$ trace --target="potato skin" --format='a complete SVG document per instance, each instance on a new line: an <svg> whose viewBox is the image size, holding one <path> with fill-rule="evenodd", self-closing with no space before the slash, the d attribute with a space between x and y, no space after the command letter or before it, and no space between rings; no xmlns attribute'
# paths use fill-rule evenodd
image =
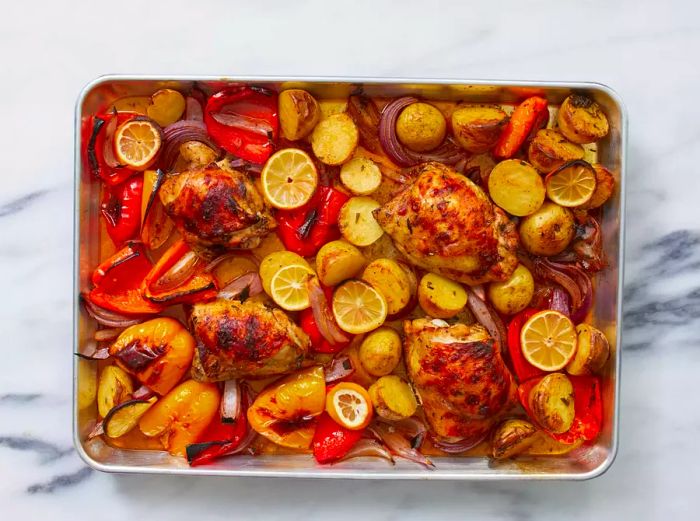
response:
<svg viewBox="0 0 700 521"><path fill-rule="evenodd" d="M570 374L575 375L586 375L599 372L604 366L608 359L610 354L610 349L608 340L604 333L591 325L582 323L576 327L577 337L577 349L573 359L569 363L566 367L566 371Z"/></svg>
<svg viewBox="0 0 700 521"><path fill-rule="evenodd" d="M317 274L322 283L327 286L334 286L345 280L354 277L362 269L365 264L365 258L361 251L351 244L342 240L337 240L324 244L318 252L316 258L316 266Z"/></svg>
<svg viewBox="0 0 700 521"><path fill-rule="evenodd" d="M431 150L440 145L445 138L447 126L445 118L437 108L427 103L417 102L405 107L396 120L396 133L399 140L406 147L417 152L423 152Z"/></svg>
<svg viewBox="0 0 700 521"><path fill-rule="evenodd" d="M606 136L609 130L609 125L607 117L599 105L588 97L577 94L572 94L565 99L558 112L557 119L560 131L566 138L575 143L583 144L596 142Z"/></svg>
<svg viewBox="0 0 700 521"><path fill-rule="evenodd" d="M504 459L513 457L525 451L538 437L538 429L528 420L511 418L504 421L494 430L492 437L492 456L496 459Z"/></svg>
<svg viewBox="0 0 700 521"><path fill-rule="evenodd" d="M328 165L339 165L349 160L352 156L359 142L359 132L352 118L347 113L339 113L328 117L320 121L315 127L311 135L311 144L314 153L319 160Z"/></svg>
<svg viewBox="0 0 700 521"><path fill-rule="evenodd" d="M359 356L360 362L366 371L373 376L381 377L390 374L396 367L401 360L402 345L400 336L394 329L384 326L368 334L364 339L359 349Z"/></svg>
<svg viewBox="0 0 700 521"><path fill-rule="evenodd" d="M592 165L596 175L596 187L594 192L588 202L580 206L581 209L593 209L602 206L611 197L614 192L616 183L615 176L606 168L600 164Z"/></svg>
<svg viewBox="0 0 700 521"><path fill-rule="evenodd" d="M532 275L528 269L523 265L519 264L513 273L506 281L490 283L488 287L488 298L496 309L503 314L510 315L517 313L526 308L532 299L534 292L534 280Z"/></svg>
<svg viewBox="0 0 700 521"><path fill-rule="evenodd" d="M191 169L201 167L205 167L217 160L217 153L211 148L203 143L196 141L188 141L180 145L179 149L181 158L188 163L188 169Z"/></svg>
<svg viewBox="0 0 700 521"><path fill-rule="evenodd" d="M567 162L584 158L584 150L580 145L570 142L560 133L552 129L541 129L537 133L528 148L528 160L537 170L543 173L549 173Z"/></svg>
<svg viewBox="0 0 700 521"><path fill-rule="evenodd" d="M467 294L464 288L460 284L442 276L434 273L428 273L422 277L418 287L418 300L419 304L426 314L434 318L451 318L458 314L466 306L467 300Z"/></svg>
<svg viewBox="0 0 700 521"><path fill-rule="evenodd" d="M562 433L567 431L571 428L575 414L574 403L573 386L567 376L562 373L551 373L546 376L532 388L529 397L529 405L535 420L545 429L554 433Z"/></svg>
<svg viewBox="0 0 700 521"><path fill-rule="evenodd" d="M394 375L388 375L380 378L374 383L370 387L368 391L372 400L376 414L386 420L397 421L412 416L416 412L418 404L413 391L406 381L399 377Z"/></svg>
<svg viewBox="0 0 700 521"><path fill-rule="evenodd" d="M543 256L552 256L562 252L569 244L575 235L575 226L572 212L568 209L547 201L534 213L522 219L519 228L519 233L522 245L531 254Z"/></svg>
<svg viewBox="0 0 700 521"><path fill-rule="evenodd" d="M320 119L321 113L320 108L318 103L312 95L306 91L301 89L290 89L280 93L278 99L280 127L283 137L289 140L294 141L301 139L309 135Z"/></svg>
<svg viewBox="0 0 700 521"><path fill-rule="evenodd" d="M509 119L508 115L499 107L494 105L466 105L459 108L452 113L451 120L454 137L461 146L468 151L475 153L481 153L486 152L492 148L500 137L502 131Z"/></svg>
<svg viewBox="0 0 700 521"><path fill-rule="evenodd" d="M412 288L415 286L405 268L395 260L387 258L381 258L373 261L364 269L361 279L370 284L383 295L387 303L387 312L389 316L397 314L404 310L411 301L413 296Z"/></svg>
<svg viewBox="0 0 700 521"><path fill-rule="evenodd" d="M499 162L491 171L488 177L488 192L494 203L507 212L516 216L526 216L534 213L541 207L545 199L545 185L539 173L527 162L513 159Z"/></svg>

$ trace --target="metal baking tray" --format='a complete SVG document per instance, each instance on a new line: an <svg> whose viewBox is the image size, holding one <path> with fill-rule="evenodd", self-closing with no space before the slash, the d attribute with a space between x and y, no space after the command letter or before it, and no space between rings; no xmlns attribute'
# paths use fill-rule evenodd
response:
<svg viewBox="0 0 700 521"><path fill-rule="evenodd" d="M428 99L474 102L515 103L532 92L545 96L552 105L558 105L572 92L584 93L598 102L606 111L610 125L609 135L598 144L598 160L617 174L619 187L611 202L606 205L601 223L609 267L598 276L593 311L593 323L607 333L611 341L612 357L605 370L603 389L604 421L601 434L595 445L581 447L565 456L529 458L495 462L483 457L434 457L435 469L429 470L399 458L394 466L382 460L360 458L330 466L319 466L310 455L276 456L239 456L220 460L206 466L190 468L184 459L174 458L163 452L125 450L109 447L100 438L86 441L87 431L94 422L96 410L79 410L77 405L78 363L74 363L74 402L73 431L76 450L88 465L98 470L110 472L236 476L279 476L305 478L488 480L513 480L552 479L583 480L599 476L609 468L615 458L618 442L624 229L625 158L627 135L627 116L620 96L607 86L597 83L507 81L310 77L195 77L125 76L102 76L88 84L78 96L75 115L75 198L73 352L77 352L94 333L95 324L81 309L79 297L81 291L88 288L90 273L98 262L99 184L81 166L81 121L97 109L123 96L148 94L165 86L186 90L194 82L246 82L275 89L294 86L306 89L320 99L344 97L361 87L370 96L395 96L412 95Z"/></svg>

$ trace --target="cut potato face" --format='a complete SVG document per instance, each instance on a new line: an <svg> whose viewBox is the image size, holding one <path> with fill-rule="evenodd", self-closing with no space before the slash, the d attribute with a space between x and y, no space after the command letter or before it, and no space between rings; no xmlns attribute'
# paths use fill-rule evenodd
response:
<svg viewBox="0 0 700 521"><path fill-rule="evenodd" d="M378 240L385 233L374 217L374 211L380 207L379 203L373 199L364 196L350 198L342 207L339 216L338 225L341 233L348 242L361 247L368 246Z"/></svg>
<svg viewBox="0 0 700 521"><path fill-rule="evenodd" d="M538 131L535 137L530 143L528 150L528 162L542 173L549 173L567 162L576 160L583 159L584 155L584 150L581 146L569 141L560 133L552 129L543 129Z"/></svg>
<svg viewBox="0 0 700 521"><path fill-rule="evenodd" d="M572 94L564 100L558 112L557 120L561 133L569 140L575 143L583 144L596 142L606 136L609 130L609 125L607 117L599 105L588 97L577 94Z"/></svg>
<svg viewBox="0 0 700 521"><path fill-rule="evenodd" d="M467 303L468 296L466 291L461 284L434 273L428 273L422 277L418 289L418 301L422 309L430 316L436 318L450 318L455 316L463 310Z"/></svg>
<svg viewBox="0 0 700 521"><path fill-rule="evenodd" d="M155 92L151 97L152 103L147 109L147 113L148 117L155 120L162 128L176 122L182 117L186 107L186 101L183 95L177 91L172 89L162 89Z"/></svg>
<svg viewBox="0 0 700 521"><path fill-rule="evenodd" d="M575 225L573 215L569 209L560 206L552 202L547 201L536 212L525 217L520 222L519 231L521 243L528 252L534 255L547 256L557 255L567 248L575 234Z"/></svg>
<svg viewBox="0 0 700 521"><path fill-rule="evenodd" d="M396 120L396 134L400 142L408 148L417 152L423 152L431 150L439 146L445 138L447 125L442 112L432 105L422 102L416 102L403 109Z"/></svg>
<svg viewBox="0 0 700 521"><path fill-rule="evenodd" d="M467 105L460 107L451 114L452 127L455 139L465 149L474 153L481 153L486 152L492 148L499 138L503 129L509 120L508 116L500 107L493 105Z"/></svg>
<svg viewBox="0 0 700 521"><path fill-rule="evenodd" d="M596 328L588 324L580 324L576 327L577 339L577 348L574 357L566 367L567 373L574 375L584 375L598 373L603 367L607 361L610 355L610 349L608 340L604 333Z"/></svg>
<svg viewBox="0 0 700 521"><path fill-rule="evenodd" d="M364 281L369 283L383 295L387 303L387 312L390 316L395 315L403 311L413 299L414 291L414 285L409 274L404 266L392 259L384 258L373 260L366 268L361 277Z"/></svg>
<svg viewBox="0 0 700 521"><path fill-rule="evenodd" d="M562 433L568 431L572 426L575 414L573 388L571 381L563 373L553 373L546 376L530 391L529 404L535 419L544 429L554 433Z"/></svg>
<svg viewBox="0 0 700 521"><path fill-rule="evenodd" d="M509 159L498 163L492 170L488 178L488 186L489 194L494 202L505 211L516 216L525 216L535 213L542 205L545 198L545 189L543 181L537 171L525 161Z"/></svg>
<svg viewBox="0 0 700 521"><path fill-rule="evenodd" d="M532 299L534 292L534 280L529 270L524 265L520 264L506 281L490 283L488 287L488 297L496 310L503 314L510 315L517 313L526 308Z"/></svg>
<svg viewBox="0 0 700 521"><path fill-rule="evenodd" d="M106 417L109 412L116 406L130 399L133 392L133 384L130 376L122 369L114 365L111 365L104 368L100 376L97 392L98 412L101 417Z"/></svg>
<svg viewBox="0 0 700 521"><path fill-rule="evenodd" d="M413 391L406 381L399 377L394 375L380 377L369 389L369 393L373 403L376 414L385 419L392 421L396 421L410 417L416 412L418 404Z"/></svg>
<svg viewBox="0 0 700 521"><path fill-rule="evenodd" d="M142 115L147 115L148 108L152 103L151 97L145 96L132 96L121 98L115 101L113 107L119 112L130 112Z"/></svg>
<svg viewBox="0 0 700 521"><path fill-rule="evenodd" d="M315 127L311 136L311 141L313 152L319 160L328 165L339 165L349 160L354 152L359 142L359 132L354 122L350 116L345 113L330 116L320 121Z"/></svg>
<svg viewBox="0 0 700 521"><path fill-rule="evenodd" d="M309 135L321 117L321 111L318 103L312 95L306 91L301 89L289 89L280 93L278 98L279 114L279 121L282 134L288 140L295 141L303 138Z"/></svg>
<svg viewBox="0 0 700 521"><path fill-rule="evenodd" d="M376 191L379 187L382 181L382 175L380 170L376 163L370 159L365 157L355 157L343 165L340 172L340 179L343 185L351 192L356 195L368 195Z"/></svg>
<svg viewBox="0 0 700 521"><path fill-rule="evenodd" d="M341 282L356 276L366 263L365 257L360 250L348 242L341 240L336 240L328 243L321 247L316 257L316 268L319 279L325 286L336 286Z"/></svg>

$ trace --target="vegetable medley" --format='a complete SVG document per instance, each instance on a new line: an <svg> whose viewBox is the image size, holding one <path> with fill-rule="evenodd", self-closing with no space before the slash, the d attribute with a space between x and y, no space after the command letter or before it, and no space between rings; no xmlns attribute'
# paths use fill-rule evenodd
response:
<svg viewBox="0 0 700 521"><path fill-rule="evenodd" d="M431 468L431 458L454 454L509 458L521 455L559 455L596 441L602 424L601 377L611 352L606 334L590 323L595 274L606 267L599 221L601 209L616 189L616 175L596 160L595 144L609 133L607 116L596 102L580 94L569 95L558 109L536 94L511 107L403 97L390 99L368 97L359 89L346 99L319 99L302 89L274 91L247 84L196 85L187 92L163 88L150 96L122 98L83 121L83 165L101 185L100 259L81 301L97 326L93 339L79 356L79 408L97 408L97 422L87 436L124 449L164 450L197 466L234 454L311 453L321 465L355 457L404 458Z"/></svg>

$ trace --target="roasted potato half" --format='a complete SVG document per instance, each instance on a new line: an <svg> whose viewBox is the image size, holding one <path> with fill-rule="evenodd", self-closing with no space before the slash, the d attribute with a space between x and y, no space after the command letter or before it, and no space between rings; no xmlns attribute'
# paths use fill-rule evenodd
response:
<svg viewBox="0 0 700 521"><path fill-rule="evenodd" d="M315 127L311 136L311 144L314 153L319 160L328 165L339 165L349 160L352 156L359 142L359 132L352 118L347 113L340 113L328 117L320 121Z"/></svg>
<svg viewBox="0 0 700 521"><path fill-rule="evenodd" d="M569 244L575 235L575 226L572 212L568 209L551 202L547 201L534 213L523 218L519 226L519 233L522 245L531 254L543 256L552 256L562 252Z"/></svg>
<svg viewBox="0 0 700 521"><path fill-rule="evenodd" d="M580 145L570 142L560 133L552 129L540 129L530 143L528 150L528 161L539 171L543 173L549 173L567 162L584 158L584 150Z"/></svg>
<svg viewBox="0 0 700 521"><path fill-rule="evenodd" d="M572 94L565 99L558 112L557 120L560 131L566 138L575 143L583 144L596 142L606 136L609 130L609 125L607 117L601 107L588 97L578 94Z"/></svg>
<svg viewBox="0 0 700 521"><path fill-rule="evenodd" d="M614 192L616 183L614 175L606 168L600 164L594 164L593 167L596 177L596 187L594 192L590 199L584 204L579 207L582 209L593 209L602 206L611 197Z"/></svg>
<svg viewBox="0 0 700 521"><path fill-rule="evenodd" d="M334 286L345 280L354 277L364 266L366 262L365 258L361 251L351 244L343 240L337 240L324 244L318 252L316 258L316 268L317 274L321 282L327 286Z"/></svg>
<svg viewBox="0 0 700 521"><path fill-rule="evenodd" d="M494 430L492 437L492 456L497 459L503 459L512 457L522 453L533 444L538 437L538 429L528 420L511 418L504 421Z"/></svg>
<svg viewBox="0 0 700 521"><path fill-rule="evenodd" d="M396 122L396 133L399 140L406 147L417 152L423 152L431 150L439 146L445 138L447 127L445 118L440 110L430 104L422 102L417 102L409 105L401 111Z"/></svg>
<svg viewBox="0 0 700 521"><path fill-rule="evenodd" d="M355 195L368 195L376 191L379 187L382 181L382 174L378 165L373 161L366 157L355 157L343 165L340 172L340 179L343 185L351 192Z"/></svg>
<svg viewBox="0 0 700 521"><path fill-rule="evenodd" d="M495 204L507 212L516 216L526 216L532 214L542 207L545 197L545 185L539 173L527 162L513 159L509 159L496 164L488 177L488 192Z"/></svg>
<svg viewBox="0 0 700 521"><path fill-rule="evenodd" d="M572 426L575 414L573 386L568 377L562 373L551 373L544 377L530 390L529 405L535 421L545 429L554 433L562 433L568 431Z"/></svg>
<svg viewBox="0 0 700 521"><path fill-rule="evenodd" d="M380 207L379 203L373 199L365 196L351 197L343 206L339 214L338 225L341 233L348 242L361 247L368 246L376 241L384 234L383 230L375 219L373 212Z"/></svg>
<svg viewBox="0 0 700 521"><path fill-rule="evenodd" d="M430 316L434 318L450 318L456 315L466 306L468 297L465 289L460 284L442 276L434 273L428 273L422 277L418 287L418 301L421 308Z"/></svg>
<svg viewBox="0 0 700 521"><path fill-rule="evenodd" d="M373 261L365 268L361 278L370 284L383 295L387 303L387 312L390 317L404 311L413 298L415 287L414 279L411 278L412 271L395 260L387 258L381 258Z"/></svg>
<svg viewBox="0 0 700 521"><path fill-rule="evenodd" d="M359 349L359 360L366 371L371 375L379 377L388 375L394 370L399 363L401 358L402 346L401 339L397 331L389 327L383 326L368 334L364 339Z"/></svg>
<svg viewBox="0 0 700 521"><path fill-rule="evenodd" d="M510 315L520 312L528 306L534 294L534 280L532 275L528 269L523 265L519 264L512 274L506 281L498 282L490 282L487 293L489 299L498 312L503 314Z"/></svg>
<svg viewBox="0 0 700 521"><path fill-rule="evenodd" d="M101 417L106 417L109 412L116 406L129 400L134 390L132 380L128 373L115 365L111 365L104 368L101 372L97 389L97 398L98 412Z"/></svg>
<svg viewBox="0 0 700 521"><path fill-rule="evenodd" d="M574 357L566 367L566 371L570 374L575 375L583 375L597 373L602 369L610 355L610 351L609 342L603 332L588 324L580 324L576 327L577 337L577 348Z"/></svg>
<svg viewBox="0 0 700 521"><path fill-rule="evenodd" d="M290 89L281 92L278 97L279 117L280 126L283 137L289 140L294 141L301 139L310 134L320 119L321 111L318 103L314 97L307 91L300 89Z"/></svg>
<svg viewBox="0 0 700 521"><path fill-rule="evenodd" d="M468 151L475 153L482 153L491 149L497 141L509 118L507 114L499 107L495 105L466 105L459 108L452 113L451 120L454 137L461 146Z"/></svg>
<svg viewBox="0 0 700 521"><path fill-rule="evenodd" d="M217 157L216 151L203 143L196 141L187 141L180 145L179 150L181 159L187 163L187 169L192 169L204 167L216 161Z"/></svg>
<svg viewBox="0 0 700 521"><path fill-rule="evenodd" d="M369 393L373 403L375 411L377 415L387 420L396 421L412 416L416 412L418 404L412 389L407 382L398 376L394 375L380 377L369 389Z"/></svg>

